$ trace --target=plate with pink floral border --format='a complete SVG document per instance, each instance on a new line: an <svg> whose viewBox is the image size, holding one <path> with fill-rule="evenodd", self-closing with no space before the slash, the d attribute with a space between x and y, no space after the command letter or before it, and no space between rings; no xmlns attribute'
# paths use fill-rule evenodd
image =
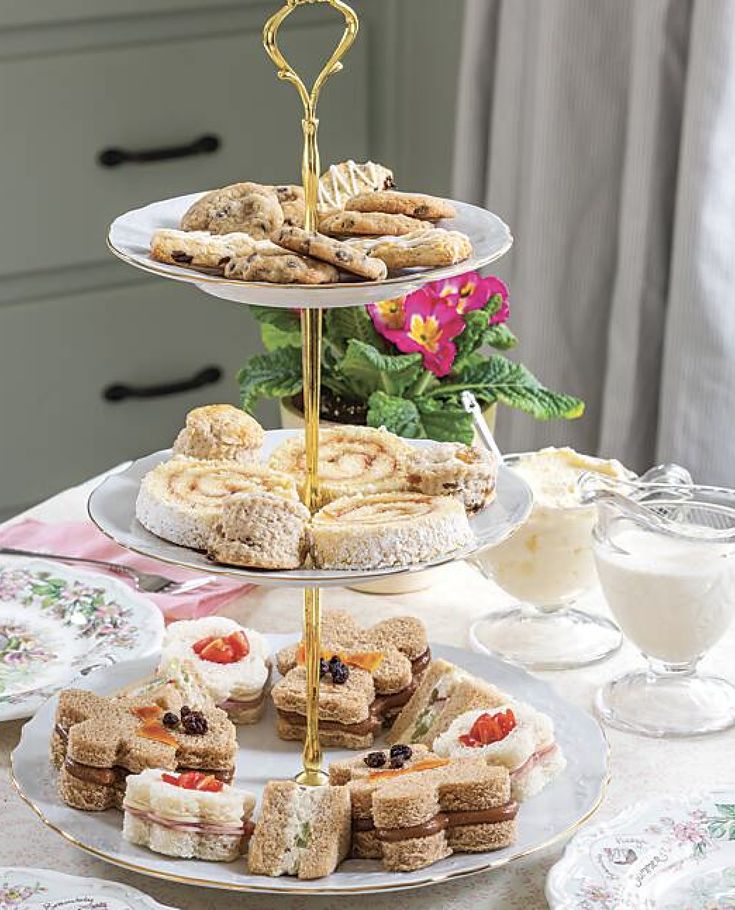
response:
<svg viewBox="0 0 735 910"><path fill-rule="evenodd" d="M0 564L0 721L28 717L49 697L73 679L101 666L151 655L160 651L164 625L160 610L150 601L133 591L121 582L101 574L80 572L51 562L10 560Z"/></svg>
<svg viewBox="0 0 735 910"><path fill-rule="evenodd" d="M733 910L735 906L735 786L692 795L662 796L632 806L613 819L584 829L570 841L561 859L550 871L546 886L546 897L552 910Z"/></svg>
<svg viewBox="0 0 735 910"><path fill-rule="evenodd" d="M93 878L72 876L50 870L31 868L0 867L0 910L73 910L174 910L165 907L143 893L126 885Z"/></svg>

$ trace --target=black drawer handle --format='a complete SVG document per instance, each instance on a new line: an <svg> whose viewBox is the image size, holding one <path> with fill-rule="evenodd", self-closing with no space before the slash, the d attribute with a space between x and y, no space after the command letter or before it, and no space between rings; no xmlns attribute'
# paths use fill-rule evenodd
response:
<svg viewBox="0 0 735 910"><path fill-rule="evenodd" d="M204 368L189 379L149 386L133 386L125 384L113 384L106 387L102 394L104 399L111 402L117 402L130 398L144 399L162 397L195 390L210 384L218 383L222 377L222 369L215 365Z"/></svg>
<svg viewBox="0 0 735 910"><path fill-rule="evenodd" d="M210 154L215 152L221 147L221 139L216 135L206 134L185 145L165 147L139 151L133 151L117 148L108 148L100 152L98 156L99 165L110 168L126 163L133 163L137 164L176 159L204 154Z"/></svg>

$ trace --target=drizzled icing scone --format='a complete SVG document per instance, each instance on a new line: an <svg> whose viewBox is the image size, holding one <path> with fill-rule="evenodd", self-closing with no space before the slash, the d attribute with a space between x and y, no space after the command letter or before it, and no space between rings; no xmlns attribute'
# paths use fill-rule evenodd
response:
<svg viewBox="0 0 735 910"><path fill-rule="evenodd" d="M316 567L328 569L373 569L408 565L428 561L452 552L470 544L474 538L463 505L455 498L430 496L422 494L393 492L346 497L334 501L317 512L312 518L312 559Z"/></svg>
<svg viewBox="0 0 735 910"><path fill-rule="evenodd" d="M253 465L247 466L231 461L206 461L179 456L158 465L143 478L136 502L136 517L147 530L168 541L196 549L205 549L213 528L220 518L224 504L231 495L242 492L270 492L287 499L298 500L295 481L291 477Z"/></svg>
<svg viewBox="0 0 735 910"><path fill-rule="evenodd" d="M236 494L228 499L208 538L207 549L209 557L220 563L262 569L295 569L303 565L309 550L309 510L301 503L270 492L253 491Z"/></svg>
<svg viewBox="0 0 735 910"><path fill-rule="evenodd" d="M356 246L368 255L384 262L389 269L397 269L413 267L438 267L451 265L463 261L471 256L473 251L471 242L468 236L458 231L449 231L439 228L428 231L417 231L398 237L389 236L360 240L350 240L349 243Z"/></svg>
<svg viewBox="0 0 735 910"><path fill-rule="evenodd" d="M342 209L349 198L361 193L390 189L394 184L392 171L382 165L371 162L357 163L351 160L330 166L320 179L319 183L318 198L319 208L323 211Z"/></svg>
<svg viewBox="0 0 735 910"><path fill-rule="evenodd" d="M259 422L242 410L226 403L204 406L194 409L187 414L185 427L179 433L173 445L173 453L203 460L231 460L245 464L258 462L265 432Z"/></svg>
<svg viewBox="0 0 735 910"><path fill-rule="evenodd" d="M476 512L488 505L494 498L497 473L497 461L487 450L450 442L441 442L430 446L412 449L408 467L408 482L411 489L431 495L450 495L459 498L469 512Z"/></svg>
<svg viewBox="0 0 735 910"><path fill-rule="evenodd" d="M207 231L185 231L173 229L159 229L154 232L151 242L151 258L157 261L179 266L215 270L222 273L225 266L231 259L248 255L255 251L255 242L251 236L242 232L214 235Z"/></svg>
<svg viewBox="0 0 735 910"><path fill-rule="evenodd" d="M411 446L386 430L345 425L320 431L319 442L319 504L322 505L334 499L359 492L372 493L405 490L407 485L405 467L412 450ZM269 468L295 477L303 490L306 459L303 437L299 436L286 441L273 452L268 463Z"/></svg>

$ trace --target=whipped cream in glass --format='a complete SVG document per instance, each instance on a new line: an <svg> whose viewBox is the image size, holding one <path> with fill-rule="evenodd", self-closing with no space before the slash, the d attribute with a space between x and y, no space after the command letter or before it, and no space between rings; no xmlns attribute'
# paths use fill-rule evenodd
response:
<svg viewBox="0 0 735 910"><path fill-rule="evenodd" d="M485 552L481 558L499 585L510 594L545 610L557 609L594 587L597 581L592 548L592 532L596 519L595 504L582 505L578 486L579 478L586 473L591 472L621 480L631 476L620 462L587 456L566 448L546 448L536 452L506 458L506 464L527 481L533 491L534 505L529 519L508 541Z"/></svg>
<svg viewBox="0 0 735 910"><path fill-rule="evenodd" d="M596 519L595 505L583 503L579 483L582 475L595 474L611 480L628 480L633 476L620 462L581 454L568 447L542 449L536 452L506 456L504 462L530 484L535 502L528 520L507 541L480 554L474 561L493 581L521 602L511 610L491 613L473 626L472 635L481 648L536 669L558 669L579 666L601 659L620 647L621 637L618 628L607 620L570 607L578 598L598 585L592 546L592 532Z"/></svg>

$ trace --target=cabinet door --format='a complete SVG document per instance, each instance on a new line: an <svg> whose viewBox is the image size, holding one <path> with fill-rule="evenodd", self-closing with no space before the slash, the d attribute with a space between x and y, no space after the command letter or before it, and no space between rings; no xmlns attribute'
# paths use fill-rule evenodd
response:
<svg viewBox="0 0 735 910"><path fill-rule="evenodd" d="M258 328L244 307L205 297L200 291L153 279L112 289L0 308L0 405L1 435L0 510L5 511L35 502L121 462L170 445L190 407L217 401L238 403L236 372L248 355L260 349ZM109 402L102 393L111 384L146 386L165 385L192 377L208 365L222 369L222 381L193 391L159 397Z"/></svg>
<svg viewBox="0 0 735 910"><path fill-rule="evenodd" d="M154 200L194 192L237 181L300 182L302 136L300 103L293 87L277 79L275 69L263 50L260 32L240 32L222 36L188 39L0 62L0 108L3 117L0 197L3 201L3 242L0 246L0 275L95 262L106 258L105 237L109 222L119 213ZM367 111L366 42L360 42L350 52L350 66L329 81L320 104L321 131L320 142L324 163L367 154ZM290 26L283 43L295 66L314 71L313 61L324 60L334 45L335 30L329 23L312 27ZM98 155L109 148L139 152L186 145L203 136L215 136L221 143L217 152L142 164L99 165Z"/></svg>

